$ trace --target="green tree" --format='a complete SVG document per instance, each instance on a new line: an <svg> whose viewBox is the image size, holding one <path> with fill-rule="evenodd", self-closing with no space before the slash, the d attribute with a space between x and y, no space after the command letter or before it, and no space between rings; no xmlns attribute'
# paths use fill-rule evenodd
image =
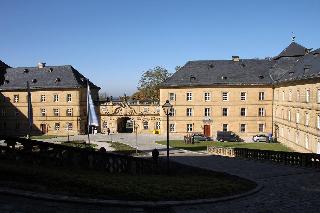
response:
<svg viewBox="0 0 320 213"><path fill-rule="evenodd" d="M159 87L161 83L162 83L169 78L172 74L168 72L165 68L157 66L157 67L148 70L143 73L140 80L139 79L138 89L139 91L134 94L133 94L132 98L137 99L147 99L155 101L159 101L159 92L160 94Z"/></svg>

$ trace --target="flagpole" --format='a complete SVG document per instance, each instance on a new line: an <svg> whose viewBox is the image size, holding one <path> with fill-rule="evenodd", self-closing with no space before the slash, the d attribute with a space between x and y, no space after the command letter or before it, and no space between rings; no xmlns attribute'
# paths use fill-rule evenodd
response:
<svg viewBox="0 0 320 213"><path fill-rule="evenodd" d="M87 129L88 141L90 145L90 138L89 133L90 129L89 120L89 112L90 114L89 109L89 81L87 78Z"/></svg>

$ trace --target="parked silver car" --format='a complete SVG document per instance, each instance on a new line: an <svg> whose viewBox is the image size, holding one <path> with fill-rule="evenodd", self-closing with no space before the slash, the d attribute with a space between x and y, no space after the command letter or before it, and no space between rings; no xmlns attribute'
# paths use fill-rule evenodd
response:
<svg viewBox="0 0 320 213"><path fill-rule="evenodd" d="M253 139L251 139L255 142L267 142L267 140L268 136L261 134L253 136Z"/></svg>

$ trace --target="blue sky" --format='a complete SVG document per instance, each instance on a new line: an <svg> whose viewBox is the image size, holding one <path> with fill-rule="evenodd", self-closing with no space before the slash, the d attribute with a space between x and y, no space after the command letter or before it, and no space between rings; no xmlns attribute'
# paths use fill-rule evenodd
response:
<svg viewBox="0 0 320 213"><path fill-rule="evenodd" d="M35 66L39 61L43 61L50 65L60 65L71 64L110 95L130 94L135 91L140 77L145 70L158 66L162 66L173 72L176 65L183 65L189 60L212 59L230 59L232 55L238 55L242 58L273 56L277 54L291 42L291 31L295 32L297 42L307 47L320 48L320 26L318 14L320 10L320 0L288 1L248 1L172 0L125 0L104 1L92 0L88 1L64 0L45 1L35 0L0 0L0 59L13 67L24 66Z"/></svg>

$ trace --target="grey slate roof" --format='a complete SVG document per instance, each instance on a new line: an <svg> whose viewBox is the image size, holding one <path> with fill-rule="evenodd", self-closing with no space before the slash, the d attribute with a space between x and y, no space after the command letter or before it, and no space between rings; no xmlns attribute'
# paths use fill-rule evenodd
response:
<svg viewBox="0 0 320 213"><path fill-rule="evenodd" d="M0 84L0 90L26 89L27 81L29 82L31 89L37 89L44 88L48 89L55 88L77 88L86 87L87 83L85 77L70 65L66 65L62 66L45 66L44 68L30 67L6 68L4 76L4 82ZM98 88L97 86L90 82L90 86L93 87Z"/></svg>
<svg viewBox="0 0 320 213"><path fill-rule="evenodd" d="M304 56L306 54L307 48L301 45L296 43L297 42L292 42L289 46L282 51L279 55L274 58L277 59L278 59L282 57L291 57Z"/></svg>
<svg viewBox="0 0 320 213"><path fill-rule="evenodd" d="M8 68L9 66L2 61L0 59L0 69L3 68Z"/></svg>
<svg viewBox="0 0 320 213"><path fill-rule="evenodd" d="M243 59L238 62L235 62L231 60L212 60L194 61L190 61L165 82L161 85L165 87L168 86L202 86L214 84L220 84L237 85L241 84L245 85L250 84L254 84L259 85L272 83L272 80L269 75L268 71L273 64L273 60L247 59Z"/></svg>
<svg viewBox="0 0 320 213"><path fill-rule="evenodd" d="M319 49L306 54L306 48L294 42L293 42L276 57L272 59L243 59L238 62L231 60L208 60L190 61L163 83L162 82L161 87L196 86L225 85L270 85L285 82L291 80L307 79L316 77L320 77L320 62Z"/></svg>

